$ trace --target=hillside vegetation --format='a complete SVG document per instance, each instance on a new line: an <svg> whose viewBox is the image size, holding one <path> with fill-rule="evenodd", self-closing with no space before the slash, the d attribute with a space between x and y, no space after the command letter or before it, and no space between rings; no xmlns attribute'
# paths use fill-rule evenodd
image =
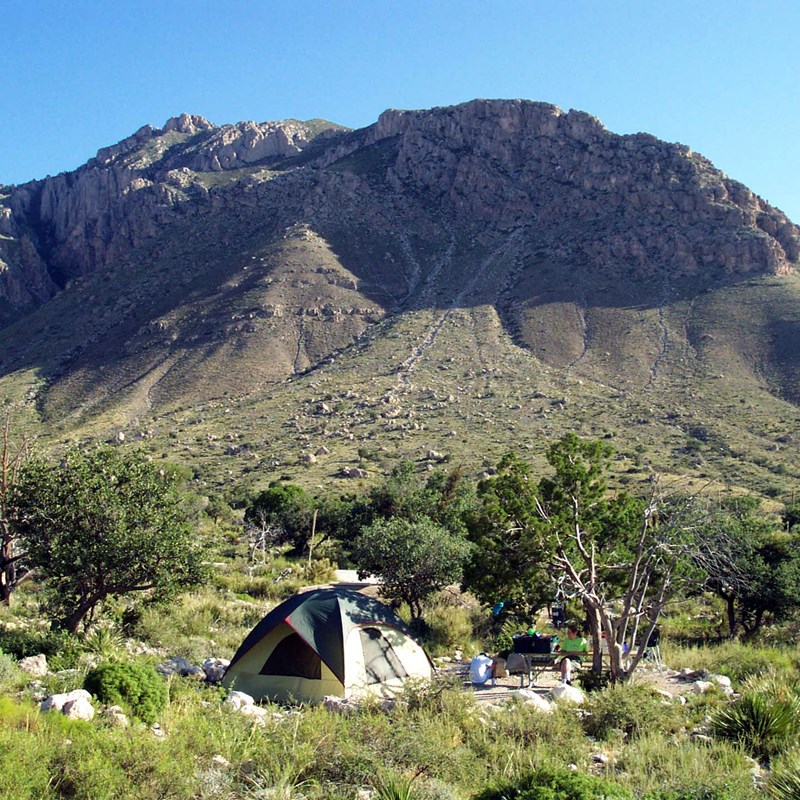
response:
<svg viewBox="0 0 800 800"><path fill-rule="evenodd" d="M370 127L352 132L321 120L215 126L201 118L182 114L158 130L147 126L71 173L6 189L0 201L0 398L30 435L55 450L74 440L123 439L195 469L198 492L217 492L234 480L262 487L281 475L307 486L339 483L344 470L372 481L399 459L424 459L433 450L476 475L511 447L542 463L543 441L570 430L613 440L631 483L647 477L651 469L721 486L738 485L785 502L800 471L797 436L800 363L800 232L786 217L687 147L642 134L617 137L590 115L526 101L475 101L454 107L415 112L387 111Z"/></svg>

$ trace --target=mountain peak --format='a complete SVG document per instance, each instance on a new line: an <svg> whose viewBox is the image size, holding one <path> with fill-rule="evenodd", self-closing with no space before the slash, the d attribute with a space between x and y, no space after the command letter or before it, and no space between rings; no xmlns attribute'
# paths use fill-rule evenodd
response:
<svg viewBox="0 0 800 800"><path fill-rule="evenodd" d="M193 134L206 130L213 130L216 126L201 115L192 115L187 113L183 113L167 120L162 129L162 132L176 131L180 133Z"/></svg>

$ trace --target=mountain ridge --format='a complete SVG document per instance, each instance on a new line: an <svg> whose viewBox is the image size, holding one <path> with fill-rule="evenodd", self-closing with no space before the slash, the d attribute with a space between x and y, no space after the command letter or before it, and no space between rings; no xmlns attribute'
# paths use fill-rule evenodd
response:
<svg viewBox="0 0 800 800"><path fill-rule="evenodd" d="M285 413L297 399L280 411L264 398L340 374L342 362L352 363L343 386L383 385L375 403L406 409L393 417L376 416L378 428L426 406L434 375L462 372L446 395L479 406L488 389L457 347L492 370L494 361L509 363L499 392L518 397L502 415L512 420L524 411L526 435L547 434L550 413L533 391L522 396L513 382L540 383L546 397L600 393L620 417L620 433L647 408L698 405L698 412L716 420L715 395L731 394L733 428L747 423L734 395L790 421L800 398L800 320L797 313L800 230L783 214L684 145L664 143L648 134L614 135L592 115L531 101L474 100L458 106L416 111L386 110L372 126L352 131L322 120L213 125L201 117L182 114L158 129L146 126L71 173L4 189L0 209L0 385L14 398L21 380L35 396L35 418L61 434L147 430L147 422L174 409L221 402L262 403L267 415ZM453 429L473 438L474 411L458 421L455 408L440 409L452 424L427 445L436 451ZM582 425L587 408L565 402L561 422ZM345 465L359 445L340 430ZM679 439L706 422L674 424ZM405 421L402 433L412 439L429 437ZM786 454L790 475L798 456L791 446ZM508 428L493 446L514 444ZM288 441L285 429L270 441Z"/></svg>

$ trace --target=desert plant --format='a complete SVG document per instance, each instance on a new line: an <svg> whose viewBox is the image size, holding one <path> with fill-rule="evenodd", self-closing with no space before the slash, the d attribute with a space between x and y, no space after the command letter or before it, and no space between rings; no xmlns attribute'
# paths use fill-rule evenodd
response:
<svg viewBox="0 0 800 800"><path fill-rule="evenodd" d="M167 699L167 689L163 679L152 666L132 663L107 663L90 670L84 681L84 688L95 696L103 703L125 706L136 716L148 723L155 722L159 713L165 706Z"/></svg>
<svg viewBox="0 0 800 800"><path fill-rule="evenodd" d="M575 771L551 769L539 769L516 780L488 789L477 796L476 800L632 800L633 796L625 787L607 780Z"/></svg>
<svg viewBox="0 0 800 800"><path fill-rule="evenodd" d="M422 772L419 771L410 778L402 778L389 774L384 774L378 777L374 785L376 800L413 800L417 796L413 786L415 781Z"/></svg>
<svg viewBox="0 0 800 800"><path fill-rule="evenodd" d="M713 730L718 737L734 741L746 748L753 756L766 761L795 745L800 734L800 688L798 684L788 683L775 676L747 680L742 688L740 698L713 717Z"/></svg>
<svg viewBox="0 0 800 800"><path fill-rule="evenodd" d="M124 640L120 633L112 629L105 627L94 629L84 637L80 648L85 652L96 656L105 661L119 661L124 651Z"/></svg>

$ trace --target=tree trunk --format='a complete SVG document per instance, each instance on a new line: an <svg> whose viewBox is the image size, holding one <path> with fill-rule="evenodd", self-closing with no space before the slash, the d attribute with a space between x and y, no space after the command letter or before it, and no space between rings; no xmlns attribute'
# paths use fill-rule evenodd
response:
<svg viewBox="0 0 800 800"><path fill-rule="evenodd" d="M602 657L601 644L602 622L600 610L590 603L584 600L584 607L586 612L589 629L592 640L593 653L592 664L592 670L598 674L602 673Z"/></svg>
<svg viewBox="0 0 800 800"><path fill-rule="evenodd" d="M58 627L67 631L72 634L76 634L81 623L85 617L103 597L86 598L78 605L76 609L69 614L58 623Z"/></svg>
<svg viewBox="0 0 800 800"><path fill-rule="evenodd" d="M737 624L735 606L735 597L732 595L721 594L726 602L726 609L729 628L729 635L731 639L735 638L737 631Z"/></svg>
<svg viewBox="0 0 800 800"><path fill-rule="evenodd" d="M11 580L6 568L0 565L0 604L11 606L12 597Z"/></svg>

